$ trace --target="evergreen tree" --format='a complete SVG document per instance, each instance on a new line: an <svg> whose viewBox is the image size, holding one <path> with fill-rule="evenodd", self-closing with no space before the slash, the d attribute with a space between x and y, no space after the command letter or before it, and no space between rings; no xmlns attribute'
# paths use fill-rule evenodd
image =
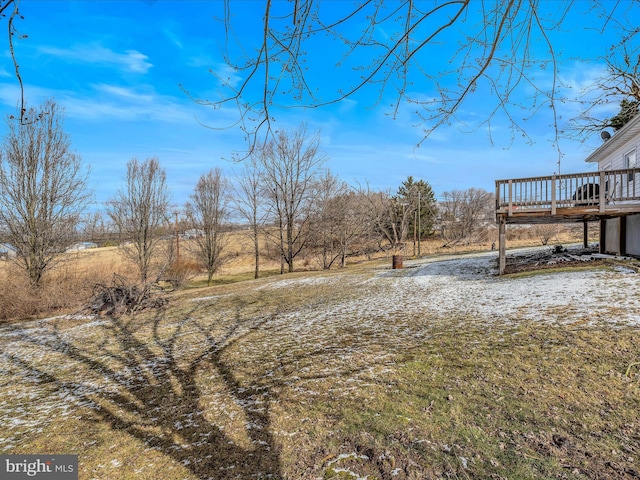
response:
<svg viewBox="0 0 640 480"><path fill-rule="evenodd" d="M620 129L633 118L638 114L640 102L637 100L622 99L620 106L620 112L615 116L610 119L609 123L612 128L616 131Z"/></svg>
<svg viewBox="0 0 640 480"><path fill-rule="evenodd" d="M423 180L415 181L412 176L408 176L398 189L396 196L399 205L406 204L410 204L418 212L410 218L408 228L409 236L413 236L414 227L421 239L434 234L434 224L437 213L437 204L435 195L429 183Z"/></svg>

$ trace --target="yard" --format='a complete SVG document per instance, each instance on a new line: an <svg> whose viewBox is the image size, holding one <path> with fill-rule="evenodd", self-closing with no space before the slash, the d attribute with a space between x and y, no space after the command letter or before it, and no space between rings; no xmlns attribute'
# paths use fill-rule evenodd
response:
<svg viewBox="0 0 640 480"><path fill-rule="evenodd" d="M176 479L287 478L291 479L516 478L635 478L640 476L640 350L637 339L640 328L640 276L624 267L606 266L495 277L496 252L405 262L405 270L389 270L387 260L333 272L308 272L175 293L165 309L118 320L62 317L0 327L1 362L0 367L0 453L78 453L81 479Z"/></svg>

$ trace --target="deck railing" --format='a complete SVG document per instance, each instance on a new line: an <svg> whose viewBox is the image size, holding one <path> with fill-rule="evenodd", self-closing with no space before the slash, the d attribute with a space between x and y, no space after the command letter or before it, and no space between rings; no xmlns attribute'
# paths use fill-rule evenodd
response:
<svg viewBox="0 0 640 480"><path fill-rule="evenodd" d="M631 169L611 170L592 172L503 180L496 180L496 206L498 214L506 212L510 215L519 210L535 211L550 210L553 216L557 208L591 206L598 206L601 213L606 212L606 205L640 201L640 167Z"/></svg>

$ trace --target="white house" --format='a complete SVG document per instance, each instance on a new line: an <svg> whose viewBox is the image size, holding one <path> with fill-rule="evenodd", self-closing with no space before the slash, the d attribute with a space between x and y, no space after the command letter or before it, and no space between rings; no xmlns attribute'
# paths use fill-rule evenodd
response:
<svg viewBox="0 0 640 480"><path fill-rule="evenodd" d="M591 163L597 163L599 171L634 169L640 167L640 115L636 115L633 119L607 140L585 160ZM601 251L608 253L640 256L640 214L635 212L627 215L601 219ZM627 205L640 204L640 173L636 171L628 171L606 185L606 200L608 204ZM603 133L603 138L609 136Z"/></svg>
<svg viewBox="0 0 640 480"><path fill-rule="evenodd" d="M600 252L640 257L640 138L640 114L613 135L604 132L602 136L604 143L585 159L598 164L597 171L512 179L496 180L496 220L499 226L499 272L504 273L505 265L506 225L515 224L584 223L583 245L588 246L587 224L591 222L600 222Z"/></svg>
<svg viewBox="0 0 640 480"><path fill-rule="evenodd" d="M75 252L88 249L96 248L99 246L95 243L91 242L80 242L71 246L66 249L66 252Z"/></svg>
<svg viewBox="0 0 640 480"><path fill-rule="evenodd" d="M1 245L0 243L0 258L4 258L4 259L16 257L17 252L16 248L11 245L6 243L2 243Z"/></svg>

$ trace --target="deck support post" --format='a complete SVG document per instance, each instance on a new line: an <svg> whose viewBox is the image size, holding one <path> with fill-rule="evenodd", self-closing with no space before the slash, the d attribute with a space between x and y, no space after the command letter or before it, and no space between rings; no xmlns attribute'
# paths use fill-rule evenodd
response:
<svg viewBox="0 0 640 480"><path fill-rule="evenodd" d="M626 245L627 223L627 216L623 215L620 219L619 244L620 255L625 256L627 252L626 251Z"/></svg>
<svg viewBox="0 0 640 480"><path fill-rule="evenodd" d="M589 245L588 244L588 222L584 221L586 222L583 222L583 248L587 249Z"/></svg>
<svg viewBox="0 0 640 480"><path fill-rule="evenodd" d="M505 271L506 267L506 260L505 256L506 250L506 220L504 216L501 216L499 220L499 275L503 275Z"/></svg>
<svg viewBox="0 0 640 480"><path fill-rule="evenodd" d="M606 221L605 219L601 218L599 222L600 223L599 242L599 251L600 255L605 253L606 233Z"/></svg>

